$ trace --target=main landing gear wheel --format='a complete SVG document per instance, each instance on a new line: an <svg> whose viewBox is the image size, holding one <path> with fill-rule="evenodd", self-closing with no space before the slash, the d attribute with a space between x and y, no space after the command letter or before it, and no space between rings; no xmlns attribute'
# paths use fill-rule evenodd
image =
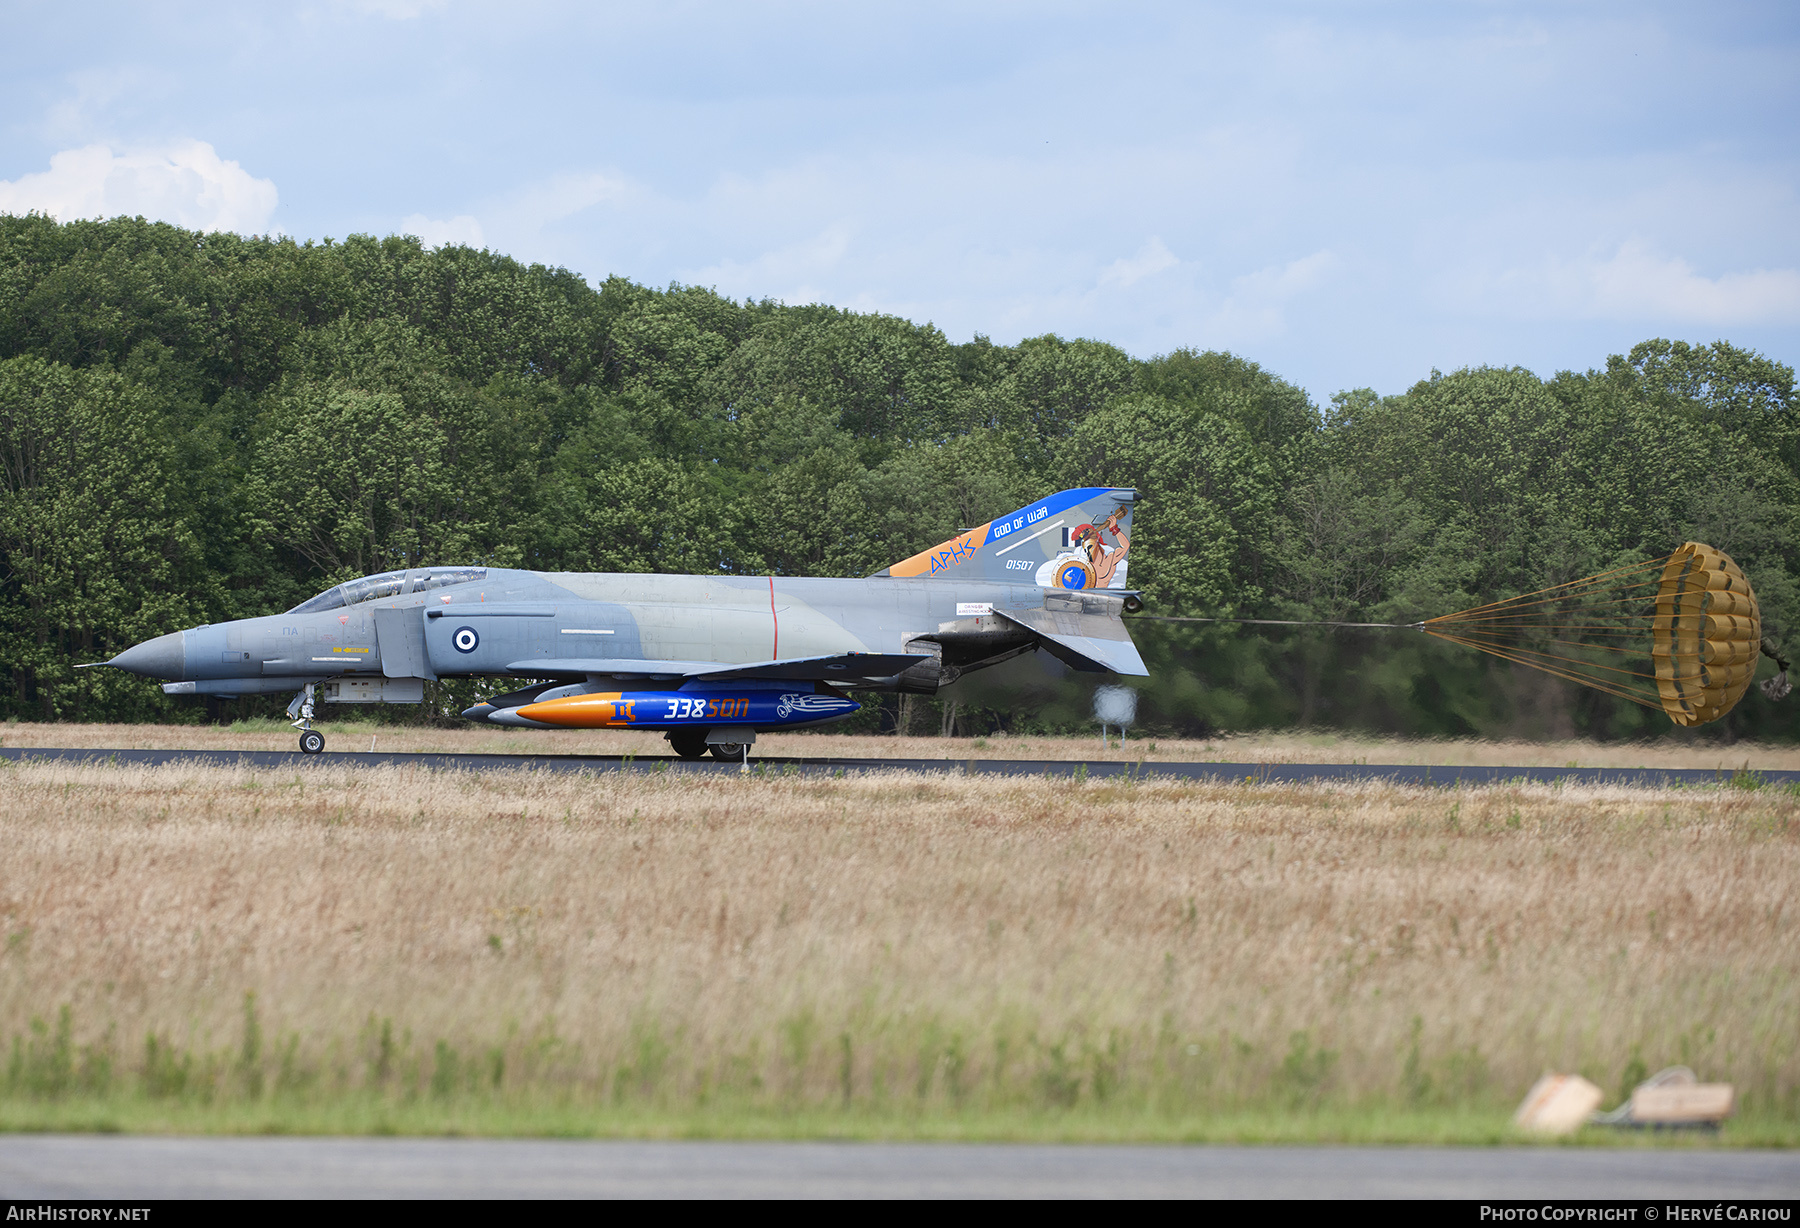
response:
<svg viewBox="0 0 1800 1228"><path fill-rule="evenodd" d="M669 733L668 740L673 750L683 759L696 760L704 757L708 750L704 730L674 730Z"/></svg>
<svg viewBox="0 0 1800 1228"><path fill-rule="evenodd" d="M312 755L321 753L324 748L325 740L319 732L312 730L307 730L300 735L299 746L302 753Z"/></svg>
<svg viewBox="0 0 1800 1228"><path fill-rule="evenodd" d="M717 759L728 762L741 763L745 760L746 744L738 743L715 743L710 746L711 754Z"/></svg>

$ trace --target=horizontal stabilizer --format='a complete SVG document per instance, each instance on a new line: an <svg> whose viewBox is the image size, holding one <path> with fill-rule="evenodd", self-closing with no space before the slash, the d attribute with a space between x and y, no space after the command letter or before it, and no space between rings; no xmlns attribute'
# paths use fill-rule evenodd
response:
<svg viewBox="0 0 1800 1228"><path fill-rule="evenodd" d="M1044 609L994 610L997 614L1035 633L1046 650L1073 668L1089 672L1109 671L1124 675L1147 676L1149 672L1121 620L1099 606L1106 598L1072 596L1048 598Z"/></svg>
<svg viewBox="0 0 1800 1228"><path fill-rule="evenodd" d="M603 675L618 678L704 678L710 681L761 679L800 681L841 681L889 677L930 658L916 654L843 653L833 655L744 663L598 658L541 659L512 662L506 669L520 675L555 676Z"/></svg>

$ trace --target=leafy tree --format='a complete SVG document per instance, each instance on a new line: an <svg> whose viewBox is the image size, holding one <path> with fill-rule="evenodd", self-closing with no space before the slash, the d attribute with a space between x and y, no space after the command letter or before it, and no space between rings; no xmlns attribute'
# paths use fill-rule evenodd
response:
<svg viewBox="0 0 1800 1228"><path fill-rule="evenodd" d="M292 552L328 581L395 568L470 560L507 564L523 562L518 525L529 523L538 485L535 449L547 426L539 406L504 395L506 385L475 390L444 375L434 364L439 352L416 331L399 323L379 321L367 326L338 325L329 345L315 342L311 370L271 396L258 421L246 483L256 538L275 548Z"/></svg>
<svg viewBox="0 0 1800 1228"><path fill-rule="evenodd" d="M29 356L0 361L0 583L0 652L9 665L8 709L47 718L148 712L159 707L160 696L129 685L110 671L74 672L77 661L104 660L130 644L199 619L200 610L188 596L198 554L196 535L170 496L177 483L176 453L151 399L109 370L82 371Z"/></svg>
<svg viewBox="0 0 1800 1228"><path fill-rule="evenodd" d="M594 468L571 465L558 468L545 501L557 570L617 572L721 573L737 560L736 544L740 531L732 516L736 509L722 494L716 478L703 468L652 455L608 462Z"/></svg>
<svg viewBox="0 0 1800 1228"><path fill-rule="evenodd" d="M1060 479L1068 485L1133 485L1145 502L1145 515L1135 517L1128 578L1158 609L1177 615L1256 609L1266 596L1263 586L1279 492L1268 459L1234 418L1182 406L1156 395L1139 394L1118 399L1084 419L1061 448L1058 460Z"/></svg>

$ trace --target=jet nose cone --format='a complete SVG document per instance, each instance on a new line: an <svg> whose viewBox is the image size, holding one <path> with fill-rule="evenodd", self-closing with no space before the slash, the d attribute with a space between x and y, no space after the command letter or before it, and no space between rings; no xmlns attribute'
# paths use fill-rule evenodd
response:
<svg viewBox="0 0 1800 1228"><path fill-rule="evenodd" d="M184 633L176 632L160 636L132 647L110 660L107 664L141 676L170 680L181 680L185 675Z"/></svg>

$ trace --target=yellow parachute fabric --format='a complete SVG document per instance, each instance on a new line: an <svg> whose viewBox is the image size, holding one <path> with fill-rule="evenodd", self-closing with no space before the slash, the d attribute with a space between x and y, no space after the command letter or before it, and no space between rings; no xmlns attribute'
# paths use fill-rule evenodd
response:
<svg viewBox="0 0 1800 1228"><path fill-rule="evenodd" d="M1676 725L1695 726L1721 718L1741 700L1758 666L1762 633L1760 611L1751 585L1732 559L1705 543L1689 542L1667 556L1419 623L1424 632L1663 711Z"/></svg>
<svg viewBox="0 0 1800 1228"><path fill-rule="evenodd" d="M1721 718L1737 704L1749 686L1760 656L1761 628L1760 610L1750 583L1732 559L1707 544L1688 542L1670 556L1664 566L1655 602L1652 656L1662 708L1676 725L1695 726Z"/></svg>

